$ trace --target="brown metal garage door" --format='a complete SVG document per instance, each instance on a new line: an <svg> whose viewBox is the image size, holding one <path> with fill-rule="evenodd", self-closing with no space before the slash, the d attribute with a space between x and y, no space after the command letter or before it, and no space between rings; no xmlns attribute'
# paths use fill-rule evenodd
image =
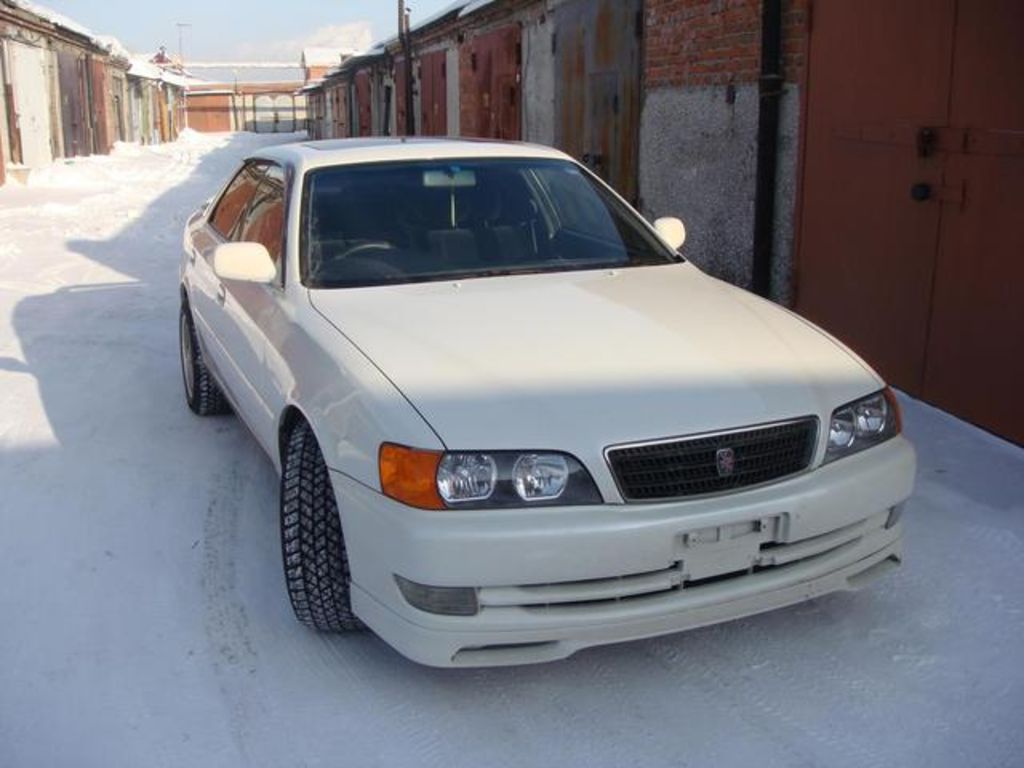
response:
<svg viewBox="0 0 1024 768"><path fill-rule="evenodd" d="M867 358L893 384L1014 441L1024 442L1024 202L1024 92L1019 77L1024 70L1024 4L1018 0L818 0L814 3L809 49L801 222L799 235L798 310L830 330Z"/></svg>
<svg viewBox="0 0 1024 768"><path fill-rule="evenodd" d="M439 50L424 54L420 58L421 134L427 136L447 136L447 93L446 50Z"/></svg>
<svg viewBox="0 0 1024 768"><path fill-rule="evenodd" d="M519 140L521 136L521 30L517 24L478 35L462 47L462 67L460 71L461 111L461 134L468 137L491 138L506 140Z"/></svg>
<svg viewBox="0 0 1024 768"><path fill-rule="evenodd" d="M556 146L580 159L630 201L636 202L641 80L641 56L642 4L640 0L576 0L559 5L554 12L558 30L554 42L556 61Z"/></svg>

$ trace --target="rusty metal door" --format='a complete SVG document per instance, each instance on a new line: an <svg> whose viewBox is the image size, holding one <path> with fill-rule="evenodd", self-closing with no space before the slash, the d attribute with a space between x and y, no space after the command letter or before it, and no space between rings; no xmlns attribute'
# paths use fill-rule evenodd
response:
<svg viewBox="0 0 1024 768"><path fill-rule="evenodd" d="M461 114L461 132L463 136L512 140L519 140L521 136L521 31L518 24L501 28L475 37L467 43L468 56L464 57L460 74L461 92L460 110Z"/></svg>
<svg viewBox="0 0 1024 768"><path fill-rule="evenodd" d="M1024 125L1024 90L1000 73L1024 71L1024 5L1014 0L831 0L814 4L810 38L799 253L797 309L850 344L895 385L1014 440L1024 441L1024 408L1018 393L1024 390L1024 341L1022 237L1010 211L1024 210L1024 174L1019 147Z"/></svg>
<svg viewBox="0 0 1024 768"><path fill-rule="evenodd" d="M406 82L408 75L408 70L406 66L404 58L399 58L395 60L394 68L395 76L395 117L396 115L395 132L395 136L404 136L408 133L406 124L407 118L407 112L406 95L407 91Z"/></svg>
<svg viewBox="0 0 1024 768"><path fill-rule="evenodd" d="M89 148L86 113L84 101L84 84L82 80L82 71L79 56L63 50L58 52L58 72L64 152L64 157L73 157L89 154Z"/></svg>
<svg viewBox="0 0 1024 768"><path fill-rule="evenodd" d="M93 144L93 152L100 154L108 154L111 147L108 119L108 106L107 102L108 92L107 75L103 61L99 59L89 58L89 87Z"/></svg>
<svg viewBox="0 0 1024 768"><path fill-rule="evenodd" d="M641 0L576 0L555 9L556 101L556 144L564 151L581 160L628 199L636 201L641 81L641 40L643 21Z"/></svg>
<svg viewBox="0 0 1024 768"><path fill-rule="evenodd" d="M372 112L370 75L368 70L362 70L355 75L355 88L358 113L358 136L372 136Z"/></svg>
<svg viewBox="0 0 1024 768"><path fill-rule="evenodd" d="M425 54L420 59L420 76L421 134L427 136L447 136L447 111L446 50L440 50Z"/></svg>

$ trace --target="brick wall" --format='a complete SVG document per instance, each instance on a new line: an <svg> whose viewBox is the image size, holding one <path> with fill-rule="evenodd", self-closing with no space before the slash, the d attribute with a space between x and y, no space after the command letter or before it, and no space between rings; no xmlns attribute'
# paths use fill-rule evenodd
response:
<svg viewBox="0 0 1024 768"><path fill-rule="evenodd" d="M646 4L646 23L645 73L647 88L709 85L757 81L760 68L760 0L648 0ZM783 0L784 23L783 36L785 76L789 82L798 81L803 67L807 0Z"/></svg>

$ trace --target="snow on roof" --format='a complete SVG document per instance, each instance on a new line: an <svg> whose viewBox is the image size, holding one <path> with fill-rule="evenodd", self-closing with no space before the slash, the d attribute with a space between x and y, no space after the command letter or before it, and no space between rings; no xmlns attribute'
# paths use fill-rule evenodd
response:
<svg viewBox="0 0 1024 768"><path fill-rule="evenodd" d="M105 35L101 35L93 38L109 51L112 56L125 59L131 59L131 54L125 47L116 37Z"/></svg>
<svg viewBox="0 0 1024 768"><path fill-rule="evenodd" d="M237 61L197 61L188 61L188 66L192 69L202 68L235 69L265 69L269 68L278 69L294 69L301 68L301 64L290 61L245 61L241 60Z"/></svg>
<svg viewBox="0 0 1024 768"><path fill-rule="evenodd" d="M201 86L209 82L195 77L187 73L181 73L163 68L144 57L132 56L130 60L131 65L127 75L131 77L136 77L141 79L156 80L181 88Z"/></svg>
<svg viewBox="0 0 1024 768"><path fill-rule="evenodd" d="M25 0L4 0L9 4L52 24L57 27L86 38L98 47L107 50L110 55L118 58L131 59L131 54L119 40L113 36L96 34L86 27L73 19L44 6Z"/></svg>
<svg viewBox="0 0 1024 768"><path fill-rule="evenodd" d="M206 82L225 83L280 83L284 82L295 83L302 83L305 79L305 73L302 68L292 65L265 66L261 65L253 66L243 63L222 62L219 66L209 66L205 64L190 63L189 68L192 73L201 76Z"/></svg>
<svg viewBox="0 0 1024 768"><path fill-rule="evenodd" d="M460 19L492 4L496 0L457 0L449 5L421 20L411 24L409 32L416 32L452 15L457 14ZM398 36L392 36L375 43L365 50L354 55L354 59L381 53L389 46L398 42Z"/></svg>
<svg viewBox="0 0 1024 768"><path fill-rule="evenodd" d="M73 33L86 37L94 41L99 42L92 31L70 18L48 8L26 0L6 0L12 5Z"/></svg>
<svg viewBox="0 0 1024 768"><path fill-rule="evenodd" d="M131 57L130 61L131 66L127 75L145 79L160 80L163 72L160 67L153 63L142 57Z"/></svg>
<svg viewBox="0 0 1024 768"><path fill-rule="evenodd" d="M334 66L340 64L343 57L353 55L356 51L348 49L337 49L325 47L308 47L302 50L302 64L306 67L325 67Z"/></svg>

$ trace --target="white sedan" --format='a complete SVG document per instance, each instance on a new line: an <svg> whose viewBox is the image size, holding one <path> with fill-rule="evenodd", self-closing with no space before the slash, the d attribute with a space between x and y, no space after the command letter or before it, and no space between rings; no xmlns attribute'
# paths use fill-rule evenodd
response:
<svg viewBox="0 0 1024 768"><path fill-rule="evenodd" d="M857 589L901 562L901 510L912 489L916 454L901 433L898 405L881 378L840 343L792 313L704 274L679 255L685 229L676 218L649 224L594 175L557 150L525 145L437 140L352 140L288 145L260 151L187 224L181 273L180 347L187 404L200 416L235 411L281 471L280 523L287 588L297 619L322 631L370 628L404 655L434 667L515 664L561 659L584 647L664 634L785 606L833 591Z"/></svg>

